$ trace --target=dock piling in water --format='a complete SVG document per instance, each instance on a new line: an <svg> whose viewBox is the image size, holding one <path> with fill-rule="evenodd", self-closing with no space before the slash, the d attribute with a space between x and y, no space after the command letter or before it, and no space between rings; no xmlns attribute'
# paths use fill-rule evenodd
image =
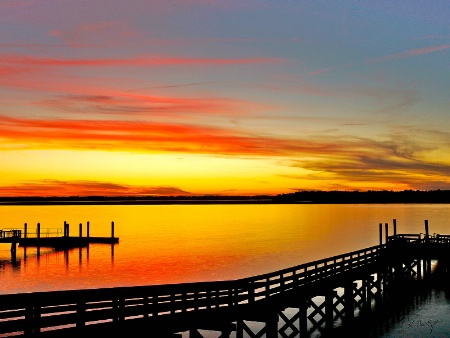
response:
<svg viewBox="0 0 450 338"><path fill-rule="evenodd" d="M379 223L379 244L382 245L382 223Z"/></svg>
<svg viewBox="0 0 450 338"><path fill-rule="evenodd" d="M389 242L388 241L388 223L385 223L385 243Z"/></svg>

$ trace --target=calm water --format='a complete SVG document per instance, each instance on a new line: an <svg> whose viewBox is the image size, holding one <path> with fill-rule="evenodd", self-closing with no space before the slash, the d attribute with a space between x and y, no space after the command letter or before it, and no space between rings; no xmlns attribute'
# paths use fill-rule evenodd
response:
<svg viewBox="0 0 450 338"><path fill-rule="evenodd" d="M28 248L25 255L23 248L18 247L16 264L11 263L10 244L0 244L0 293L12 293L38 291L173 283L235 279L268 272L326 257L379 244L379 223L388 223L392 234L392 220L397 219L397 233L424 233L424 219L429 221L430 233L450 234L450 204L411 204L389 205L379 204L375 205L181 205L73 206L1 206L0 228L23 228L25 221L32 230L39 221L43 232L48 228L62 230L64 220L70 224L70 235L78 236L80 222L85 235L86 221L90 221L90 236L111 236L111 221L115 222L115 234L120 240L115 246L95 244L87 248L56 252L42 247L38 256L35 249ZM405 322L399 336L415 336ZM446 299L441 302L448 315L449 307ZM430 319L422 313L423 320Z"/></svg>

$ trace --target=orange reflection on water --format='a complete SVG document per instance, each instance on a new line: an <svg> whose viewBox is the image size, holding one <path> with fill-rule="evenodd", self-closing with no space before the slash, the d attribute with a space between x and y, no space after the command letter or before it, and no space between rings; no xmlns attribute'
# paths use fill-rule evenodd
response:
<svg viewBox="0 0 450 338"><path fill-rule="evenodd" d="M8 244L0 244L0 292L7 293L60 289L69 289L190 282L234 279L265 273L378 244L378 222L392 222L392 218L397 218L399 231L406 233L422 232L423 219L429 218L431 232L445 233L445 221L449 216L449 205L429 207L423 206L349 205L128 205L92 206L48 206L44 207L12 206L2 206L2 222L10 227L22 227L24 222L31 224L41 223L41 227L61 228L65 220L70 224L70 236L78 236L80 222L86 235L86 222L90 221L90 236L111 236L111 221L115 224L115 234L120 240L115 246L94 244L86 248L55 252L41 248L41 255L37 257L35 249L28 248L26 261L21 247L17 249L18 264L12 265Z"/></svg>

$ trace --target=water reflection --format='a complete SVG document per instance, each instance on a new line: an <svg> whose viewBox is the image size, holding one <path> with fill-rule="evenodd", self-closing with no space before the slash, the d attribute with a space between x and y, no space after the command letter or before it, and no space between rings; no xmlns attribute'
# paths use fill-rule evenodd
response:
<svg viewBox="0 0 450 338"><path fill-rule="evenodd" d="M39 267L42 258L46 261L57 260L62 255L64 264L67 270L70 264L69 257L73 256L78 251L78 264L80 272L84 264L89 265L90 253L90 244L84 247L60 248L36 247L20 247L15 250L11 250L10 258L0 258L0 273L4 275L7 271L11 271L16 274L20 274L23 270L25 273L28 264L33 264ZM97 245L110 245L111 249L111 264L114 264L114 246L118 244L94 244ZM20 254L20 249L22 249L23 254ZM82 260L84 256L86 260Z"/></svg>
<svg viewBox="0 0 450 338"><path fill-rule="evenodd" d="M376 307L368 316L356 318L349 328L339 327L334 330L331 335L316 335L316 337L329 337L342 336L354 338L358 337L379 338L421 337L450 337L450 330L448 321L450 314L450 292L449 275L436 272L429 281L423 283L418 287L410 287L401 286L390 293L389 298L384 302Z"/></svg>

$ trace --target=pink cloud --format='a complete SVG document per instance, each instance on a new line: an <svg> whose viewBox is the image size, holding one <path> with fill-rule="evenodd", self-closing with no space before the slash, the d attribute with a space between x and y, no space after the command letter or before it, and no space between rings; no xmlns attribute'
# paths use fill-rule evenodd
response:
<svg viewBox="0 0 450 338"><path fill-rule="evenodd" d="M277 63L281 62L281 59L273 58L248 58L228 59L206 58L173 58L169 57L151 58L139 58L117 59L108 58L100 59L72 59L50 58L19 55L0 55L0 63L36 66L164 66L187 65L205 65L209 64L218 65L255 64L266 63Z"/></svg>
<svg viewBox="0 0 450 338"><path fill-rule="evenodd" d="M121 22L97 22L93 23L83 23L69 29L56 29L49 31L48 35L59 38L66 44L72 47L77 47L89 45L101 46L110 45L116 45L121 44L136 36L137 32L130 28L128 24Z"/></svg>
<svg viewBox="0 0 450 338"><path fill-rule="evenodd" d="M327 68L319 69L314 71L308 72L308 75L313 76L329 72L333 70L333 67L329 67Z"/></svg>
<svg viewBox="0 0 450 338"><path fill-rule="evenodd" d="M450 48L450 45L441 45L439 46L431 47L419 49L415 49L400 53L392 54L376 58L369 59L366 63L377 63L386 61L399 59L417 56L423 55L439 51L445 50L449 48Z"/></svg>

